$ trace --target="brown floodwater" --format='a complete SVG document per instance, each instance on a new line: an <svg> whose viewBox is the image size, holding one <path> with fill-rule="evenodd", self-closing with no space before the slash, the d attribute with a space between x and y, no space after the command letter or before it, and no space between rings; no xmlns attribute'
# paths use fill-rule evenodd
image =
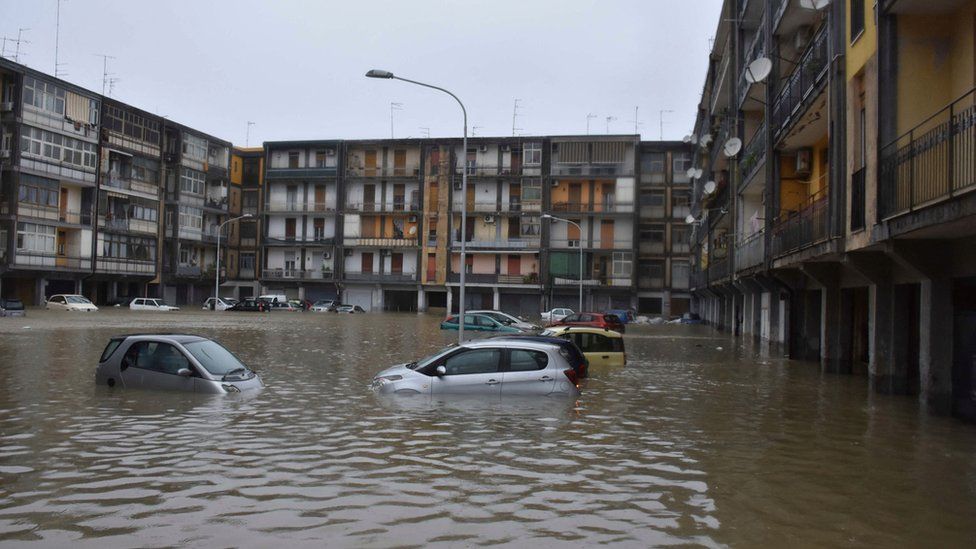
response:
<svg viewBox="0 0 976 549"><path fill-rule="evenodd" d="M142 313L105 308L94 315L30 310L28 318L0 319L0 541L1 545L94 547L139 546L349 546L594 545L876 545L974 546L976 535L976 426L923 413L914 398L872 395L864 378L821 374L816 364L768 358L759 350L701 326L637 326L627 332L627 367L592 371L578 400L474 400L378 399L367 389L374 372L394 363L418 358L451 343L457 333L438 330L439 315L392 314L344 315L305 313ZM95 387L96 360L110 335L160 330L198 333L216 338L259 372L268 386L257 394L216 397Z"/></svg>

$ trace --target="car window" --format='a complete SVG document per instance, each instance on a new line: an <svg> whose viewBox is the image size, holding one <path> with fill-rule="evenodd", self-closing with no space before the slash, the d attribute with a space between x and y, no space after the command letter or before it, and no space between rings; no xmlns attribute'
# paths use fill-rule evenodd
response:
<svg viewBox="0 0 976 549"><path fill-rule="evenodd" d="M102 362L106 361L119 346L125 338L112 338L108 343L102 353L99 361Z"/></svg>
<svg viewBox="0 0 976 549"><path fill-rule="evenodd" d="M457 375L476 374L497 372L499 367L500 349L474 349L450 356L445 362L446 375Z"/></svg>
<svg viewBox="0 0 976 549"><path fill-rule="evenodd" d="M489 318L482 316L473 316L474 324L478 326L489 327L494 327L495 325Z"/></svg>
<svg viewBox="0 0 976 549"><path fill-rule="evenodd" d="M5 301L4 308L11 310L23 310L24 308L23 304L20 300L14 299L10 299Z"/></svg>
<svg viewBox="0 0 976 549"><path fill-rule="evenodd" d="M55 296L51 298L51 302L57 303L61 303L62 304L66 302L62 296Z"/></svg>
<svg viewBox="0 0 976 549"><path fill-rule="evenodd" d="M579 316L574 314L573 315L569 315L564 318L563 321L566 322L574 322L578 320Z"/></svg>
<svg viewBox="0 0 976 549"><path fill-rule="evenodd" d="M598 334L584 333L574 334L574 341L580 348L583 352L591 352L595 353L604 352L615 352L615 347L612 342L613 338Z"/></svg>
<svg viewBox="0 0 976 549"><path fill-rule="evenodd" d="M147 370L176 375L180 369L187 368L192 369L188 360L179 349L168 343L143 341L134 343L128 350L124 359L128 366Z"/></svg>
<svg viewBox="0 0 976 549"><path fill-rule="evenodd" d="M214 375L224 375L235 370L246 369L246 367L235 355L219 344L213 341L207 340L203 340L184 344L184 346L208 372Z"/></svg>
<svg viewBox="0 0 976 549"><path fill-rule="evenodd" d="M611 324L615 324L620 323L620 317L615 315L604 315L603 319L607 322Z"/></svg>
<svg viewBox="0 0 976 549"><path fill-rule="evenodd" d="M544 369L548 363L548 355L541 351L518 349L513 349L510 354L509 367L509 371L532 371Z"/></svg>
<svg viewBox="0 0 976 549"><path fill-rule="evenodd" d="M81 296L68 296L67 299L69 303L82 304L89 304L90 302L88 299Z"/></svg>

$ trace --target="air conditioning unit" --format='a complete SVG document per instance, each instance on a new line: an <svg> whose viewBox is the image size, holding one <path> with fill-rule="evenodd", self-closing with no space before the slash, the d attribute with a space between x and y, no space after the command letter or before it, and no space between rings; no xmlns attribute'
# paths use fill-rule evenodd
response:
<svg viewBox="0 0 976 549"><path fill-rule="evenodd" d="M344 256L347 257L352 257L354 253L354 250L352 249L345 249L344 252Z"/></svg>
<svg viewBox="0 0 976 549"><path fill-rule="evenodd" d="M803 25L798 28L794 36L794 47L798 52L802 52L810 42L813 36L813 28L809 25Z"/></svg>
<svg viewBox="0 0 976 549"><path fill-rule="evenodd" d="M389 249L381 249L380 251L382 256L388 256L392 255L392 251Z"/></svg>
<svg viewBox="0 0 976 549"><path fill-rule="evenodd" d="M484 223L489 224L491 224L495 222L495 216L493 215L485 215L483 219Z"/></svg>
<svg viewBox="0 0 976 549"><path fill-rule="evenodd" d="M463 184L463 182L461 181L455 181L454 185L454 189L459 191L462 190Z"/></svg>
<svg viewBox="0 0 976 549"><path fill-rule="evenodd" d="M322 259L324 260L328 260L332 258L332 256L331 252L327 251L324 251L322 254Z"/></svg>
<svg viewBox="0 0 976 549"><path fill-rule="evenodd" d="M408 222L411 223L415 223L419 220L418 219L416 215L412 215L408 217Z"/></svg>
<svg viewBox="0 0 976 549"><path fill-rule="evenodd" d="M478 148L479 151L483 153L484 153L488 151L488 146L486 145L479 145Z"/></svg>
<svg viewBox="0 0 976 549"><path fill-rule="evenodd" d="M551 186L553 187L557 187L559 186L559 182L558 180L555 180L551 181Z"/></svg>
<svg viewBox="0 0 976 549"><path fill-rule="evenodd" d="M507 145L501 145L501 151L504 152L510 152L511 150L511 146L506 144Z"/></svg>
<svg viewBox="0 0 976 549"><path fill-rule="evenodd" d="M580 246L580 241L578 240L568 240L568 247L571 248L579 248Z"/></svg>

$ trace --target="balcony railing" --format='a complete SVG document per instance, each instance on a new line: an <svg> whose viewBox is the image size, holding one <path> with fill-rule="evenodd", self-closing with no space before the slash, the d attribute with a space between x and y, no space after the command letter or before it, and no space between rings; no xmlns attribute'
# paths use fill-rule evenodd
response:
<svg viewBox="0 0 976 549"><path fill-rule="evenodd" d="M466 249L538 249L541 245L541 240L537 238L533 239L513 238L508 239L488 240L470 240L466 241ZM452 248L460 248L461 242L456 237L452 242Z"/></svg>
<svg viewBox="0 0 976 549"><path fill-rule="evenodd" d="M408 239L404 238L369 238L345 237L342 243L346 246L361 247L392 248L404 248L419 247L419 241L415 238Z"/></svg>
<svg viewBox="0 0 976 549"><path fill-rule="evenodd" d="M633 167L624 163L614 164L565 164L557 162L552 162L551 171L551 175L558 176L571 176L575 175L592 176L620 176L633 175Z"/></svg>
<svg viewBox="0 0 976 549"><path fill-rule="evenodd" d="M497 274L467 273L465 276L465 282L479 284L514 284L539 285L539 277L538 273L515 274ZM452 283L460 283L460 273L450 273L447 277L447 282Z"/></svg>
<svg viewBox="0 0 976 549"><path fill-rule="evenodd" d="M335 177L337 174L337 167L331 167L305 168L269 168L265 177L269 180L302 179L326 177Z"/></svg>
<svg viewBox="0 0 976 549"><path fill-rule="evenodd" d="M265 203L264 209L264 213L279 213L308 212L335 213L336 208L334 203L309 203L294 201L270 201ZM245 207L245 213L247 212Z"/></svg>
<svg viewBox="0 0 976 549"><path fill-rule="evenodd" d="M267 268L262 270L261 278L279 280L333 280L333 270L311 269L307 270L279 268Z"/></svg>
<svg viewBox="0 0 976 549"><path fill-rule="evenodd" d="M300 246L305 245L328 246L335 245L336 241L335 237L315 236L296 236L274 235L270 235L264 238L264 245Z"/></svg>
<svg viewBox="0 0 976 549"><path fill-rule="evenodd" d="M360 165L358 166L347 166L346 173L347 177L364 177L368 178L375 177L383 178L398 177L407 177L416 178L420 176L420 171L419 167L368 167Z"/></svg>
<svg viewBox="0 0 976 549"><path fill-rule="evenodd" d="M708 264L708 278L709 282L716 283L716 282L720 283L729 277L729 262L727 257L715 258Z"/></svg>
<svg viewBox="0 0 976 549"><path fill-rule="evenodd" d="M605 249L628 250L633 249L633 240L628 239L624 240L604 240L594 239L595 241L572 239L550 239L549 243L549 247L562 251L568 249L573 250L578 249L582 245L584 249Z"/></svg>
<svg viewBox="0 0 976 549"><path fill-rule="evenodd" d="M646 275L638 277L638 287L645 289L655 289L664 287L664 280L663 276L649 276Z"/></svg>
<svg viewBox="0 0 976 549"><path fill-rule="evenodd" d="M766 46L765 35L763 29L763 25L760 25L755 34L743 61L743 69L739 77L737 101L740 106L744 103L751 88L754 84L750 83L746 78L748 70L749 64L765 54ZM719 145L724 142L718 141Z"/></svg>
<svg viewBox="0 0 976 549"><path fill-rule="evenodd" d="M707 287L708 283L708 274L706 270L701 270L697 271L692 271L690 275L690 288L703 288Z"/></svg>
<svg viewBox="0 0 976 549"><path fill-rule="evenodd" d="M347 211L387 213L394 212L418 212L422 210L419 202L393 201L395 202L347 202L345 209Z"/></svg>
<svg viewBox="0 0 976 549"><path fill-rule="evenodd" d="M521 166L512 167L508 166L469 165L468 165L463 168L459 166L454 167L454 175L459 176L465 171L469 177L515 176L521 175ZM459 181L459 177L454 180Z"/></svg>
<svg viewBox="0 0 976 549"><path fill-rule="evenodd" d="M740 164L740 191L750 182L751 178L758 168L762 165L765 157L767 141L766 138L766 127L765 123L759 127L746 146L743 152Z"/></svg>
<svg viewBox="0 0 976 549"><path fill-rule="evenodd" d="M746 237L736 244L735 257L735 262L736 272L755 267L762 264L764 260L765 244L765 231L760 231Z"/></svg>
<svg viewBox="0 0 976 549"><path fill-rule="evenodd" d="M123 177L121 175L109 173L104 175L101 182L103 186L143 193L155 196L158 196L159 188L158 184L154 184Z"/></svg>
<svg viewBox="0 0 976 549"><path fill-rule="evenodd" d="M98 257L96 261L96 272L101 273L111 273L134 274L154 276L156 272L156 264L154 260L139 260L124 258Z"/></svg>
<svg viewBox="0 0 976 549"><path fill-rule="evenodd" d="M865 228L865 210L866 206L865 201L865 168L861 168L854 173L851 177L852 184L851 189L850 218L850 230L855 231Z"/></svg>
<svg viewBox="0 0 976 549"><path fill-rule="evenodd" d="M219 197L207 196L205 199L204 206L208 208L221 210L226 211L228 206L228 196Z"/></svg>
<svg viewBox="0 0 976 549"><path fill-rule="evenodd" d="M786 81L782 83L782 88L774 100L772 107L772 126L774 130L774 135L778 138L801 113L801 107L806 103L812 92L825 82L829 60L829 24L824 24L802 56L798 65Z"/></svg>
<svg viewBox="0 0 976 549"><path fill-rule="evenodd" d="M91 257L70 256L24 250L16 250L13 264L18 267L40 268L44 269L57 270L62 269L75 271L78 270L90 270L92 265Z"/></svg>
<svg viewBox="0 0 976 549"><path fill-rule="evenodd" d="M17 212L19 216L23 216L71 224L90 226L92 221L92 217L90 213L84 212L61 210L55 207L48 207L30 203L18 202Z"/></svg>
<svg viewBox="0 0 976 549"><path fill-rule="evenodd" d="M772 225L772 257L779 257L805 248L827 238L828 232L829 198L826 186L805 201L799 210L777 218Z"/></svg>
<svg viewBox="0 0 976 549"><path fill-rule="evenodd" d="M665 246L664 242L655 242L647 240L639 240L638 250L641 255L663 255L665 252Z"/></svg>
<svg viewBox="0 0 976 549"><path fill-rule="evenodd" d="M382 273L372 272L350 271L346 270L343 275L344 279L350 281L377 282L413 282L417 280L417 273Z"/></svg>
<svg viewBox="0 0 976 549"><path fill-rule="evenodd" d="M976 87L960 98L937 112L908 132L884 147L881 152L879 180L879 205L882 219L906 213L953 197L976 187Z"/></svg>
<svg viewBox="0 0 976 549"><path fill-rule="evenodd" d="M602 201L591 204L584 202L556 202L552 204L551 209L554 212L598 213L632 213L635 205L631 202Z"/></svg>
<svg viewBox="0 0 976 549"><path fill-rule="evenodd" d="M98 225L103 228L111 230L128 231L132 231L155 234L158 232L158 223L155 221L151 221L135 218L107 217L101 214L98 218Z"/></svg>
<svg viewBox="0 0 976 549"><path fill-rule="evenodd" d="M597 275L583 280L583 285L591 287L595 286L602 287L628 287L632 286L633 282L631 277L616 276L610 275ZM556 286L579 286L580 282L579 278L566 278L559 276L553 276L552 280L552 284Z"/></svg>

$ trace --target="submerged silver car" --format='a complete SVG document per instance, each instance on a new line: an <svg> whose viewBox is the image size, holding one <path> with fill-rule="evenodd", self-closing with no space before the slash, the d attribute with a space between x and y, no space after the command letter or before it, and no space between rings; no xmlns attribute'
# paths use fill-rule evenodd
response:
<svg viewBox="0 0 976 549"><path fill-rule="evenodd" d="M495 396L514 395L556 395L575 396L579 395L576 373L563 349L555 344L535 341L510 339L495 340L488 339L467 342L461 345L449 347L425 359L388 368L374 377L371 387L379 394L423 394L428 395L461 394Z"/></svg>
<svg viewBox="0 0 976 549"><path fill-rule="evenodd" d="M257 389L263 386L259 376L248 368L232 353L215 341L195 335L174 335L140 334L115 337L111 339L102 353L96 372L96 384L130 388L172 390L214 394L235 393Z"/></svg>

